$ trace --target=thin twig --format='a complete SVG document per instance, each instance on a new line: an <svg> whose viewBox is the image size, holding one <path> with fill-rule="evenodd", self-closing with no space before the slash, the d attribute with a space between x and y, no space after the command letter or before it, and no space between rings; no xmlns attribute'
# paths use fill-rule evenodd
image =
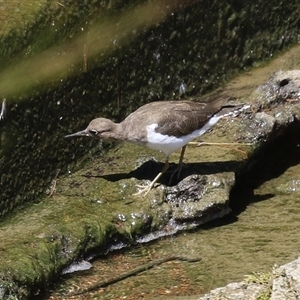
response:
<svg viewBox="0 0 300 300"><path fill-rule="evenodd" d="M55 176L52 182L53 182L52 187L51 186L49 197L52 197L56 189L56 185L58 180L58 176L61 170L62 169L57 169L56 175Z"/></svg>
<svg viewBox="0 0 300 300"><path fill-rule="evenodd" d="M87 288L77 292L69 293L68 296L72 296L85 294L91 292L118 282L127 278L138 274L142 272L150 269L156 266L169 261L176 260L191 262L197 262L201 260L201 258L191 258L179 256L170 256L164 258L152 261L149 262L135 268L125 273L119 275L113 278L108 279L101 282L99 282Z"/></svg>

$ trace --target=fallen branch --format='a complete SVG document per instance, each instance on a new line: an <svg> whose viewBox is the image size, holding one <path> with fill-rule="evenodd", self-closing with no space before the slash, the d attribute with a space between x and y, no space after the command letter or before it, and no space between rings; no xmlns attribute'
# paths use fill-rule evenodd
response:
<svg viewBox="0 0 300 300"><path fill-rule="evenodd" d="M150 269L156 266L169 261L175 260L191 262L197 262L201 260L201 258L191 258L179 256L170 256L164 258L152 261L144 264L118 276L110 279L99 282L87 288L77 292L75 292L68 294L68 296L72 296L85 294L110 285L118 282L123 280L127 278L138 274L142 272Z"/></svg>

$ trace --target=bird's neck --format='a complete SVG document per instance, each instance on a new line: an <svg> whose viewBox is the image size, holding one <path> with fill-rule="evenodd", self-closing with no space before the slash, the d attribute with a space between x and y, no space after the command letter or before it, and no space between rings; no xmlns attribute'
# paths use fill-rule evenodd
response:
<svg viewBox="0 0 300 300"><path fill-rule="evenodd" d="M113 130L111 132L111 136L109 136L113 139L118 140L126 140L126 135L124 133L124 129L122 125L122 123L113 123Z"/></svg>

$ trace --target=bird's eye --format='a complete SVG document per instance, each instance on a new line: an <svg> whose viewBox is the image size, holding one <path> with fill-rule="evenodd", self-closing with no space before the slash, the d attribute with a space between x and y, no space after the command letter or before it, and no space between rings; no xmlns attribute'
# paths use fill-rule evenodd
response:
<svg viewBox="0 0 300 300"><path fill-rule="evenodd" d="M96 136L98 134L97 130L91 130L89 131L92 136Z"/></svg>

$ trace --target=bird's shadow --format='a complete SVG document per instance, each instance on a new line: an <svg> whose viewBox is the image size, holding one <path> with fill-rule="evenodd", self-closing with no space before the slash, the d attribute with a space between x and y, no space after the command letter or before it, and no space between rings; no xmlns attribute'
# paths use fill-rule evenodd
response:
<svg viewBox="0 0 300 300"><path fill-rule="evenodd" d="M228 172L234 172L244 163L240 161L227 161L225 162L214 162L192 163L184 164L179 177L177 175L171 176L178 166L179 165L171 162L168 170L157 182L169 186L177 185L181 181L188 176L196 174L201 175L205 175L221 173ZM153 180L162 169L165 164L161 162L157 162L153 160L149 160L134 170L127 173L120 173L101 175L89 175L88 177L102 178L112 182L115 182L124 179L135 178L139 180ZM172 181L170 182L171 177L172 177Z"/></svg>

